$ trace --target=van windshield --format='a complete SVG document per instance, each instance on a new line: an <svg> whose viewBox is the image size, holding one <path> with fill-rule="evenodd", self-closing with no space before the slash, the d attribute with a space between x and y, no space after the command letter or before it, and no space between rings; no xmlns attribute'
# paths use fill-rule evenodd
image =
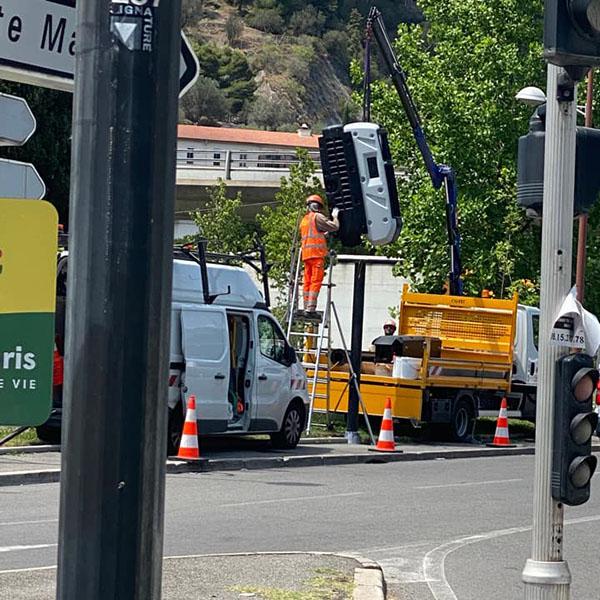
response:
<svg viewBox="0 0 600 600"><path fill-rule="evenodd" d="M539 335L540 319L538 314L533 314L532 317L533 340L534 345L536 349L538 351Z"/></svg>

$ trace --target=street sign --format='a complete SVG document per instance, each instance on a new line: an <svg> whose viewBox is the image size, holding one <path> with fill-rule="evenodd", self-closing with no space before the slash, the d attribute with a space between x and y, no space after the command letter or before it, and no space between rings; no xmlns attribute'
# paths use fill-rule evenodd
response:
<svg viewBox="0 0 600 600"><path fill-rule="evenodd" d="M0 146L22 146L27 142L36 130L36 120L25 99L22 98L0 93Z"/></svg>
<svg viewBox="0 0 600 600"><path fill-rule="evenodd" d="M46 192L46 186L33 164L5 159L0 159L0 192L3 197L11 198L30 199L39 199L43 198Z"/></svg>
<svg viewBox="0 0 600 600"><path fill-rule="evenodd" d="M4 425L37 425L43 423L49 416L51 405L53 364L57 237L58 216L53 206L47 202L32 202L0 199L0 423Z"/></svg>
<svg viewBox="0 0 600 600"><path fill-rule="evenodd" d="M72 92L75 66L76 11L75 0L0 0L0 78L45 87ZM184 95L194 84L199 74L199 63L184 34L182 32L180 64L180 96ZM120 25L119 29L113 32L126 45L133 34L133 26L129 29L124 25ZM128 2L117 3L135 12L142 4L137 0L130 7Z"/></svg>

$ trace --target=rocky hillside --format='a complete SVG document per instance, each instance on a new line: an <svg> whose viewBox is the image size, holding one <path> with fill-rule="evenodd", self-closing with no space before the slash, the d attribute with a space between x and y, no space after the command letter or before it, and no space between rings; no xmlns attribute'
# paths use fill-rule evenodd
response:
<svg viewBox="0 0 600 600"><path fill-rule="evenodd" d="M325 125L354 118L359 110L350 100L349 66L352 58L360 58L364 19L360 11L368 8L368 3L349 0L314 0L308 3L293 0L184 0L183 26L199 58L202 75L198 83L182 102L181 121L204 124L226 124L278 130L295 130L299 124L306 122L317 130ZM400 15L407 21L420 19L420 14L411 0L391 2L393 11L387 6L391 0L381 0L381 10L385 7L393 18L388 19L395 29Z"/></svg>

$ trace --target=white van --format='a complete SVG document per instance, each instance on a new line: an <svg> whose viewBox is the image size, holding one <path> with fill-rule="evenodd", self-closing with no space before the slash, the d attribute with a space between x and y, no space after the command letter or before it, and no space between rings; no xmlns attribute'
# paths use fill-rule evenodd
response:
<svg viewBox="0 0 600 600"><path fill-rule="evenodd" d="M173 264L173 292L171 316L170 369L168 393L169 420L168 453L177 453L182 431L187 401L192 394L196 397L199 435L269 433L274 445L283 448L295 448L305 426L309 403L305 372L264 299L249 274L241 268L222 264L209 264L188 252L176 252ZM56 338L62 355L65 335L64 309L66 301L68 252L64 251L58 258ZM53 398L53 411L47 422L37 428L39 438L52 443L59 443L62 417L62 385ZM265 295L269 292L265 278Z"/></svg>
<svg viewBox="0 0 600 600"><path fill-rule="evenodd" d="M173 292L171 322L169 395L169 450L173 451L179 444L188 397L193 394L196 398L199 435L269 433L274 446L291 449L296 446L305 425L309 401L304 371L275 317L270 313L261 294L248 273L240 267L207 263L206 276L209 292L205 295L200 264L194 261L175 258L173 266Z"/></svg>

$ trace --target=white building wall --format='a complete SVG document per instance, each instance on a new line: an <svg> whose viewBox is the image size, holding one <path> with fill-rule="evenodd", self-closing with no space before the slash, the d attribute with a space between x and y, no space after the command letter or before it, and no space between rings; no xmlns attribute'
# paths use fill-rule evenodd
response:
<svg viewBox="0 0 600 600"><path fill-rule="evenodd" d="M376 258L381 262L367 261L366 270L365 301L363 327L363 349L368 350L373 339L383 334L383 323L390 318L389 306L398 308L403 285L409 281L405 278L393 276L393 269L396 261ZM332 291L332 297L337 309L346 343L349 348L351 341L353 293L354 275L354 263L341 261L334 266L333 279L335 286ZM332 335L334 347L342 347L341 340L337 326L333 326ZM319 297L318 310L324 310L326 301L326 288L323 287ZM327 273L324 281L327 281Z"/></svg>

